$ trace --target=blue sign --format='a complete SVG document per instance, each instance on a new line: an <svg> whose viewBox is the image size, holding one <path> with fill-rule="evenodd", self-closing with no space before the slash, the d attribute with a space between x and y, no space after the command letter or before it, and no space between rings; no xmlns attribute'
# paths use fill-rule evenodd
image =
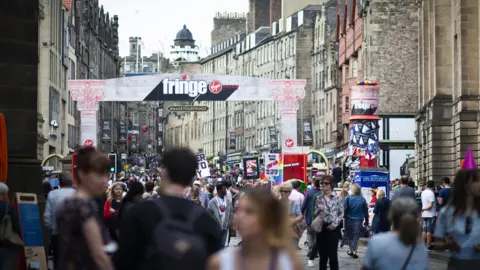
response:
<svg viewBox="0 0 480 270"><path fill-rule="evenodd" d="M389 195L389 175L388 171L357 171L354 175L353 180L356 184L363 188L368 188L372 186L374 184L378 186L379 187L385 187L386 192L386 196L388 199Z"/></svg>
<svg viewBox="0 0 480 270"><path fill-rule="evenodd" d="M18 208L20 219L21 226L22 230L23 239L26 247L44 247L41 225L40 214L37 204L29 204L19 203Z"/></svg>

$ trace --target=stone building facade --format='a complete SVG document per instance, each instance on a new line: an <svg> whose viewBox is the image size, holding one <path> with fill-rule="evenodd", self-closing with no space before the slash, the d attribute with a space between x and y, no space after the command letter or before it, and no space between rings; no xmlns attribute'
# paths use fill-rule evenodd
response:
<svg viewBox="0 0 480 270"><path fill-rule="evenodd" d="M480 3L475 0L454 0L450 1L442 0L417 0L419 20L419 59L418 111L416 116L417 130L416 136L417 144L417 175L419 179L439 181L446 176L453 178L469 146L472 147L478 165L478 151L480 142L479 107L480 88L479 69L478 61L480 52L478 39L479 33L479 11Z"/></svg>
<svg viewBox="0 0 480 270"><path fill-rule="evenodd" d="M312 105L311 85L312 85L311 53L315 19L321 8L320 6L309 6L287 18L289 27L282 31L278 28L262 27L242 38L238 36L232 38L230 45L202 60L202 73L213 74L227 74L268 78L273 79L307 79L306 95L302 102L298 114L298 124L297 128L300 145L303 141L303 120L310 120L313 112ZM226 156L227 162L232 163L239 162L240 156L246 153L261 155L273 149L279 149L278 140L280 129L280 116L275 102L262 101L256 102L246 102L203 102L211 109L202 115L203 127L202 134L203 138L202 147L207 156ZM228 149L224 146L229 144L228 137L231 131L236 133L236 149ZM253 41L253 46L248 40Z"/></svg>
<svg viewBox="0 0 480 270"><path fill-rule="evenodd" d="M341 91L336 97L340 102L337 103L337 112L342 115L341 122L341 126L337 128L337 133L328 140L337 140L337 145L336 152L341 156L346 149L349 141L350 107L350 88L359 80L363 77L360 63L362 51L362 37L363 21L359 14L359 7L356 1L348 0L337 0L336 36L335 39L338 45L338 60L339 74L338 78L339 82L342 86ZM327 107L331 109L333 105L328 98Z"/></svg>
<svg viewBox="0 0 480 270"><path fill-rule="evenodd" d="M67 86L68 80L79 79L95 79L112 78L118 76L118 17L112 17L99 6L97 1L43 1L39 2L41 13L39 28L39 94L38 98L39 106L38 127L39 131L38 144L38 158L47 159L56 155L55 159L45 160L45 164L60 169L58 161L60 156L65 156L73 152L79 144L80 132L79 128L80 124L79 113L76 108L76 103L71 98Z"/></svg>
<svg viewBox="0 0 480 270"><path fill-rule="evenodd" d="M361 14L363 23L363 42L359 62L363 77L362 79L377 81L380 87L379 113L380 119L380 165L390 168L390 178L400 178L400 168L408 158L415 156L415 121L414 116L417 110L417 105L413 101L418 99L418 9L414 1L369 0L364 2L362 6L357 6L357 11Z"/></svg>
<svg viewBox="0 0 480 270"><path fill-rule="evenodd" d="M334 0L328 2L323 6L321 11L317 14L315 22L312 61L312 119L313 145L315 149L320 149L324 148L328 149L336 147L336 139L332 140L330 135L341 127L339 119L341 120L340 114L338 114L337 99L340 93L337 83L337 52L334 40L336 17L336 3ZM332 108L326 106L326 104L332 104Z"/></svg>
<svg viewBox="0 0 480 270"><path fill-rule="evenodd" d="M38 101L39 91L38 87L39 47L42 43L39 31L41 17L46 15L38 0L22 2L12 2L7 5L3 5L0 11L0 25L15 25L15 27L2 27L0 41L4 49L0 51L0 78L2 82L0 89L2 96L0 100L0 112L4 115L6 124L8 161L8 178L0 180L5 181L9 187L11 196L16 192L33 193L37 195L40 202L44 200L42 194L40 161L38 156L37 141L39 132L38 125L39 106ZM18 33L30 33L22 36Z"/></svg>
<svg viewBox="0 0 480 270"><path fill-rule="evenodd" d="M224 41L228 40L232 37L236 35L245 33L246 25L246 14L242 13L230 12L231 13L225 12L223 13L217 12L213 19L213 23L214 27L211 33L211 43L212 45L216 44L220 44Z"/></svg>
<svg viewBox="0 0 480 270"><path fill-rule="evenodd" d="M103 6L99 6L98 0L78 1L78 6L76 26L78 31L76 52L77 55L77 79L108 79L120 77L119 59L118 20L117 16L110 17L109 13L104 11ZM126 108L123 103L113 102L100 102L97 117L97 127L99 127L97 136L98 148L106 152L119 153L124 151L125 147L125 143L119 141L119 131L121 122ZM110 129L104 130L106 121ZM84 142L78 142L82 146Z"/></svg>

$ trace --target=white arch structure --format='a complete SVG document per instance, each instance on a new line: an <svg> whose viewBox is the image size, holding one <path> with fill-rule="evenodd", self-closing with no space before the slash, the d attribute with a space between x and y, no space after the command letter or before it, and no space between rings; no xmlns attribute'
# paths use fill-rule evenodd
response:
<svg viewBox="0 0 480 270"><path fill-rule="evenodd" d="M131 102L146 101L278 101L278 107L281 114L281 132L282 152L287 153L297 152L297 129L291 127L297 127L297 120L298 100L303 99L305 95L306 80L272 80L261 78L229 75L205 74L155 74L140 76L126 77L104 80L69 80L68 86L73 100L77 101L77 107L81 113L81 143L96 146L97 128L96 114L98 109L98 102L105 101Z"/></svg>

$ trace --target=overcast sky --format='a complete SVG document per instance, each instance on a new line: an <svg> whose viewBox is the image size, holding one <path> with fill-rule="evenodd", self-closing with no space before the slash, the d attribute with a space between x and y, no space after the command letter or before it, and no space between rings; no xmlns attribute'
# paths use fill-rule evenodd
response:
<svg viewBox="0 0 480 270"><path fill-rule="evenodd" d="M148 55L153 51L162 50L161 42L163 43L167 54L177 32L186 24L192 33L195 40L200 47L202 56L206 55L205 47L210 48L210 34L213 28L213 18L216 12L246 12L248 9L248 0L136 0L100 0L100 5L104 6L105 12L109 12L111 18L114 14L119 16L119 24L120 56L128 55L128 38L132 36L137 36L141 37L145 44L144 55Z"/></svg>

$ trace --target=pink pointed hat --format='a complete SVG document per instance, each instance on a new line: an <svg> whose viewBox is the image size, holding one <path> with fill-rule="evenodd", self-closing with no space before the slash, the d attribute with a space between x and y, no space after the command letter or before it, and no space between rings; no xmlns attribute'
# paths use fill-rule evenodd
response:
<svg viewBox="0 0 480 270"><path fill-rule="evenodd" d="M461 169L466 170L473 170L478 168L475 161L475 157L473 156L473 152L471 146L469 146L468 149L467 153L461 167Z"/></svg>

